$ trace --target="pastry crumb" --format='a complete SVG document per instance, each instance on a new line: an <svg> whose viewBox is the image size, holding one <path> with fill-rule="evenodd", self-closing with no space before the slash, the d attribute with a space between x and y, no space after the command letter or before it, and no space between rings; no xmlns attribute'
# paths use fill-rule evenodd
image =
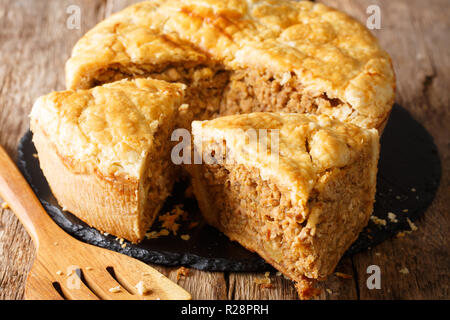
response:
<svg viewBox="0 0 450 320"><path fill-rule="evenodd" d="M352 279L353 277L354 276L345 273L339 272L335 272L335 275L341 278L346 279Z"/></svg>
<svg viewBox="0 0 450 320"><path fill-rule="evenodd" d="M327 288L326 291L331 295L333 293L331 289Z"/></svg>
<svg viewBox="0 0 450 320"><path fill-rule="evenodd" d="M54 242L54 245L57 246L58 246L58 242Z"/></svg>
<svg viewBox="0 0 450 320"><path fill-rule="evenodd" d="M170 234L169 230L166 229L162 229L159 231L159 235L164 236L168 236Z"/></svg>
<svg viewBox="0 0 450 320"><path fill-rule="evenodd" d="M135 287L136 287L138 294L142 296L149 294L151 291L149 287L147 286L143 280L142 280L138 282Z"/></svg>
<svg viewBox="0 0 450 320"><path fill-rule="evenodd" d="M412 231L400 231L402 232L398 232L396 235L397 238L401 238L407 236L405 235L411 234Z"/></svg>
<svg viewBox="0 0 450 320"><path fill-rule="evenodd" d="M387 224L386 220L384 219L379 218L376 216L373 215L369 218L377 225L386 226Z"/></svg>
<svg viewBox="0 0 450 320"><path fill-rule="evenodd" d="M91 271L89 270L93 270L93 268L89 266L85 268L87 269L85 270Z"/></svg>
<svg viewBox="0 0 450 320"><path fill-rule="evenodd" d="M8 203L7 202L3 202L1 206L3 209L9 209L10 208Z"/></svg>
<svg viewBox="0 0 450 320"><path fill-rule="evenodd" d="M409 274L409 269L405 267L401 269L398 271L402 274Z"/></svg>
<svg viewBox="0 0 450 320"><path fill-rule="evenodd" d="M128 245L125 243L124 243L120 246L123 248L124 248Z"/></svg>
<svg viewBox="0 0 450 320"><path fill-rule="evenodd" d="M255 284L260 285L258 286L262 289L269 289L273 287L273 285L270 278L270 272L265 272L264 274L264 278L255 278L254 280Z"/></svg>
<svg viewBox="0 0 450 320"><path fill-rule="evenodd" d="M184 235L179 236L181 237L181 239L186 241L190 239L190 236L186 234Z"/></svg>
<svg viewBox="0 0 450 320"><path fill-rule="evenodd" d="M411 229L411 231L415 231L419 229L418 228L408 217L407 220L407 221Z"/></svg>
<svg viewBox="0 0 450 320"><path fill-rule="evenodd" d="M155 239L160 237L161 236L167 236L171 233L166 229L162 229L158 232L159 231L154 231L146 233L145 237L148 239Z"/></svg>
<svg viewBox="0 0 450 320"><path fill-rule="evenodd" d="M276 271L276 276L281 276L282 274L282 273L278 271L277 273Z"/></svg>
<svg viewBox="0 0 450 320"><path fill-rule="evenodd" d="M189 273L189 269L188 269L184 267L180 267L177 271L176 275L176 279L178 282L181 278L182 277L187 277Z"/></svg>
<svg viewBox="0 0 450 320"><path fill-rule="evenodd" d="M407 209L403 209L402 212L406 213L410 210Z"/></svg>
<svg viewBox="0 0 450 320"><path fill-rule="evenodd" d="M109 292L113 293L117 293L121 291L121 287L119 284L118 286L110 288L109 291Z"/></svg>
<svg viewBox="0 0 450 320"><path fill-rule="evenodd" d="M255 278L254 281L255 284L260 285L258 286L262 289L267 289L272 288L272 285L271 280L269 277L270 273L268 272L266 272L265 275L265 277L261 278Z"/></svg>
<svg viewBox="0 0 450 320"><path fill-rule="evenodd" d="M175 208L168 212L163 215L159 216L159 220L163 222L162 227L170 231L175 235L176 235L178 230L180 226L180 224L176 222L179 217L182 217L183 221L187 219L187 212L182 209L182 205L176 205Z"/></svg>
<svg viewBox="0 0 450 320"><path fill-rule="evenodd" d="M391 222L396 223L398 222L396 214L392 212L388 212L388 217Z"/></svg>
<svg viewBox="0 0 450 320"><path fill-rule="evenodd" d="M61 276L62 274L63 276L63 272L61 270L57 270L59 271L56 271L56 274Z"/></svg>

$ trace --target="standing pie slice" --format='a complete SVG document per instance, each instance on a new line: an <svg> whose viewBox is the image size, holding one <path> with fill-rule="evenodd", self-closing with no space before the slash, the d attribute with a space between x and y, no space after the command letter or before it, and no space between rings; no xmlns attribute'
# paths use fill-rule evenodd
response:
<svg viewBox="0 0 450 320"><path fill-rule="evenodd" d="M250 113L252 114L228 116L208 121L194 121L192 127L198 164L201 154L203 165L192 165L194 191L206 221L247 248L256 252L276 268L295 281L301 281L306 277L314 279L323 279L331 273L341 257L367 223L373 209L379 148L378 134L375 129L365 129L333 120L326 116L270 113Z"/></svg>
<svg viewBox="0 0 450 320"><path fill-rule="evenodd" d="M142 239L169 193L173 184L173 168L170 163L170 139L178 109L183 100L185 86L181 84L172 84L157 80L138 79L133 81L119 81L88 90L54 92L38 99L32 109L30 126L33 133L33 140L37 149L41 167L55 197L64 209L71 212L90 225L102 231L136 242Z"/></svg>

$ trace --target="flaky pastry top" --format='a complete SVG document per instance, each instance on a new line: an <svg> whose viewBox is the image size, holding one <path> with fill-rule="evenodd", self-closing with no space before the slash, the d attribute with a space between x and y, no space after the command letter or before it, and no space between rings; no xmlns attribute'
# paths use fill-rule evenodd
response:
<svg viewBox="0 0 450 320"><path fill-rule="evenodd" d="M174 116L183 99L185 85L179 84L171 84L163 81L142 79L138 79L131 81L122 80L85 90L54 92L38 98L33 107L30 115L31 119L30 126L34 133L38 128L44 133L66 165L73 171L79 173L95 173L106 178L124 177L128 179L138 179L149 150L157 144L155 136L161 125L171 125L164 122L173 121Z"/></svg>
<svg viewBox="0 0 450 320"><path fill-rule="evenodd" d="M87 88L93 85L96 76L109 68L125 69L134 75L148 71L160 70L168 65L181 65L186 66L204 63L217 63L229 70L251 68L267 70L277 73L296 74L307 91L325 93L329 99L339 99L358 112L362 119L360 124L365 127L377 127L387 116L393 104L395 81L390 58L367 29L354 19L343 13L319 3L314 3L307 1L271 0L153 0L136 4L113 15L89 31L76 45L66 66L66 80L68 88ZM340 119L339 112L349 112L336 109L336 117Z"/></svg>
<svg viewBox="0 0 450 320"><path fill-rule="evenodd" d="M364 129L352 124L346 124L332 119L324 115L309 115L294 113L275 113L258 112L248 114L228 116L205 121L193 121L192 128L197 152L203 156L203 162L216 163L208 158L203 150L209 150L208 145L226 144L226 154L215 155L215 159L225 164L242 164L259 169L261 176L264 180L271 180L284 187L286 191L290 191L293 203L305 205L311 192L324 172L338 168L343 168L352 164L360 158L362 153L369 153L370 164L375 175L379 149L378 131L374 129Z"/></svg>

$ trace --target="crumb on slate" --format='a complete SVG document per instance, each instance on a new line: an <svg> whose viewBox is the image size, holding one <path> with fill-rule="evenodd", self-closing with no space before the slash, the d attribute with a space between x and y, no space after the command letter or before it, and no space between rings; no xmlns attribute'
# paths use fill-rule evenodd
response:
<svg viewBox="0 0 450 320"><path fill-rule="evenodd" d="M190 236L186 234L182 235L181 234L181 239L186 241L190 239Z"/></svg>
<svg viewBox="0 0 450 320"><path fill-rule="evenodd" d="M417 226L408 218L407 217L407 221L411 229L411 231L415 231L418 230Z"/></svg>
<svg viewBox="0 0 450 320"><path fill-rule="evenodd" d="M385 225L387 224L385 219L378 218L378 217L373 215L369 218L377 225L387 226Z"/></svg>
<svg viewBox="0 0 450 320"><path fill-rule="evenodd" d="M160 237L161 236L167 236L171 233L166 229L162 229L158 232L159 231L154 231L146 233L146 235L145 235L147 239L155 239Z"/></svg>
<svg viewBox="0 0 450 320"><path fill-rule="evenodd" d="M392 212L388 212L388 217L391 222L396 223L398 222L396 214Z"/></svg>

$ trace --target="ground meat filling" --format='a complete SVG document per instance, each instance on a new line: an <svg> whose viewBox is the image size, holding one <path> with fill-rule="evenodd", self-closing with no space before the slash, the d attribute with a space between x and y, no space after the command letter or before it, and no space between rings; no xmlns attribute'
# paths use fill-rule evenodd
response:
<svg viewBox="0 0 450 320"><path fill-rule="evenodd" d="M270 112L314 113L320 113L326 109L330 109L343 104L339 99L329 99L323 92L314 92L306 91L303 86L295 75L289 72L279 75L268 72L253 70L239 70L232 73L229 84L225 90L224 95L220 107L220 115L257 112L257 111Z"/></svg>
<svg viewBox="0 0 450 320"><path fill-rule="evenodd" d="M130 65L126 66L114 65L98 74L93 84L98 85L126 78L147 77L173 82L179 82L187 85L186 96L186 102L190 107L190 113L185 122L186 126L190 129L190 121L209 119L224 115L247 113L260 111L271 112L285 112L323 114L333 115L337 107L341 107L340 117L352 118L357 116L351 107L338 99L332 99L322 92L314 92L306 90L295 74L288 72L281 74L275 74L268 71L249 70L226 70L223 65L207 64L193 66L189 65L177 66L166 65L162 66Z"/></svg>
<svg viewBox="0 0 450 320"><path fill-rule="evenodd" d="M273 182L261 179L259 170L241 165L222 166L217 164L203 165L203 179L208 188L208 194L213 200L217 214L216 226L228 235L237 234L257 242L258 246L265 249L275 262L287 266L292 266L290 274L297 274L296 263L299 259L305 258L304 254L293 241L299 238L305 223L303 209L292 204L287 192L282 190Z"/></svg>
<svg viewBox="0 0 450 320"><path fill-rule="evenodd" d="M151 225L157 215L158 211L165 200L170 194L175 178L177 168L172 165L170 161L170 152L173 146L167 137L170 137L170 126L165 126L160 128L162 130L157 130L154 136L155 150L147 156L145 168L146 176L142 182L141 193L142 205L144 209L141 224L147 226Z"/></svg>
<svg viewBox="0 0 450 320"><path fill-rule="evenodd" d="M223 95L223 91L229 81L229 72L220 66L208 65L199 65L191 67L183 66L170 66L160 67L155 70L155 66L124 66L116 65L99 73L94 81L94 85L98 85L123 79L130 78L146 77L171 82L185 83L187 86L185 97L185 101L189 106L190 112L185 122L180 124L190 129L190 122L195 119L202 120L211 118L219 113L220 103Z"/></svg>

